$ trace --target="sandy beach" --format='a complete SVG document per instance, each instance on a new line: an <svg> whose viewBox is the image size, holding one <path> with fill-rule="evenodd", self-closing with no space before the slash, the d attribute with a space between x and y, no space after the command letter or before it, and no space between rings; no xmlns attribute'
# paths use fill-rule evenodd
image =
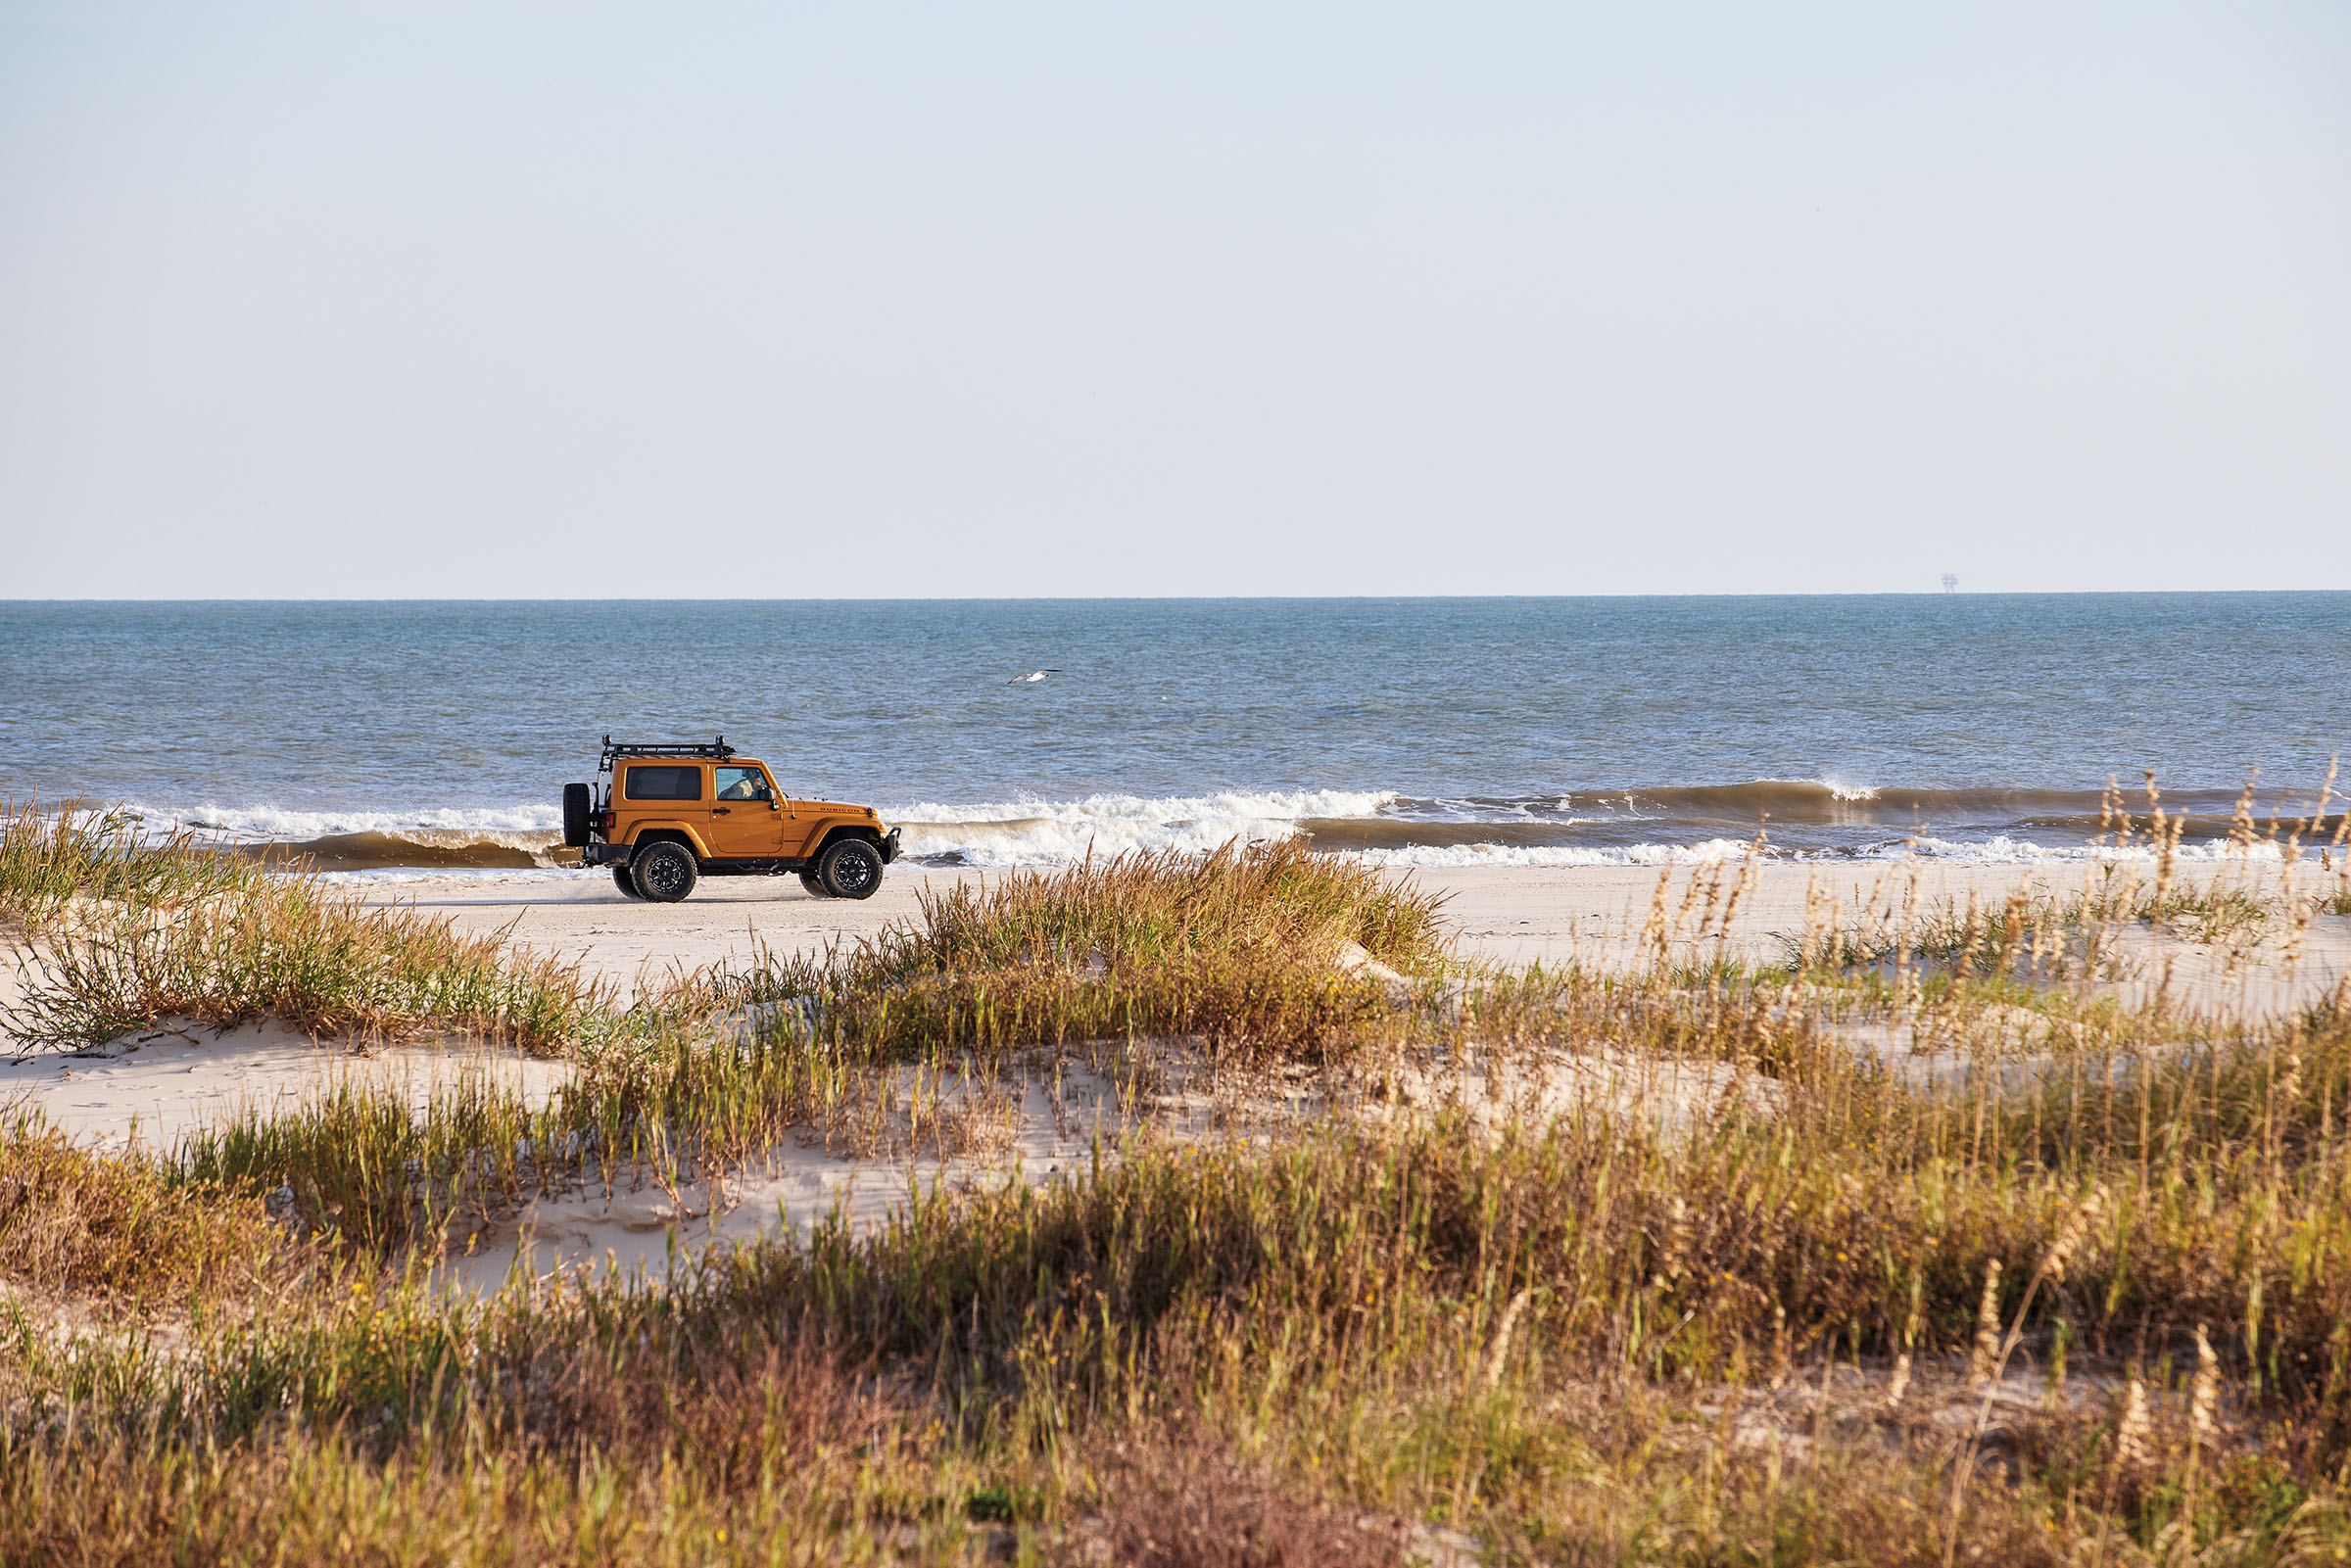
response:
<svg viewBox="0 0 2351 1568"><path fill-rule="evenodd" d="M513 942L574 958L623 985L720 963L746 961L755 950L818 952L876 934L885 925L916 917L921 897L992 873L900 867L871 900L852 902L810 896L792 878L708 879L683 904L649 905L621 897L604 877L553 879L421 879L368 885L370 899L452 917L463 929L508 931ZM1444 909L1459 958L1506 966L1623 963L1636 949L1657 894L1657 867L1453 868L1395 873L1446 897ZM2000 905L2021 887L2062 898L2085 888L2086 870L2078 864L2019 866L1918 862L1758 863L1730 922L1728 953L1752 963L1779 960L1805 931L1808 900L1826 900L1843 922L1911 902L1920 913ZM2194 977L2210 1002L2269 1008L2330 989L2351 967L2351 919L2322 915L2314 921L2290 982L2268 954L2253 954L2222 975L2224 953L2182 941L2158 949L2174 957L2183 982ZM1678 866L1669 874L1667 914L1678 912L1695 882L1684 927L1699 921L1717 867ZM2181 885L2236 887L2267 897L2278 888L2274 867L2183 874ZM1718 868L1722 906L1739 884L1740 866ZM2216 989L2225 978L2244 982L2241 995Z"/></svg>
<svg viewBox="0 0 2351 1568"><path fill-rule="evenodd" d="M895 1157L790 1141L714 1187L676 1193L651 1185L547 1195L497 1227L454 1266L468 1286L493 1289L526 1249L542 1270L595 1258L658 1270L674 1230L693 1244L745 1241L781 1225L800 1230L840 1205L859 1224L884 1217L925 1183L999 1180L1014 1169L1036 1181L1079 1166L1099 1135L1119 1136L1118 1085L1079 1065L996 1084L1003 1134L984 1159L950 1159L904 1150ZM317 1038L266 1020L218 1033L165 1022L80 1054L37 1049L0 1062L0 1104L31 1108L87 1147L168 1149L190 1132L243 1113L289 1114L346 1087L392 1087L421 1113L432 1100L478 1082L543 1106L570 1079L573 1066L463 1040ZM686 902L662 906L622 898L604 877L430 878L357 883L361 900L450 919L459 929L576 962L628 996L672 977L775 954L853 946L981 873L902 867L867 901L813 898L792 878L709 879ZM1754 864L1674 868L1665 880L1663 916L1690 936L1713 910L1710 950L1762 964L1785 958L1812 922L1858 924L1999 905L2020 889L2061 899L2085 887L2083 867L1946 866L1920 861L1854 865ZM1632 966L1660 900L1655 868L1421 870L1408 875L1440 895L1457 958L1506 969ZM2288 956L2277 933L2246 944L2123 931L2124 973L2099 987L2127 1001L2144 1001L2160 986L2175 1005L2220 1018L2270 1019L2331 994L2351 972L2351 917L2319 914ZM2275 895L2276 868L2208 873L2204 884ZM1163 1126L1206 1115L1206 1101L1176 1091L1154 1114ZM0 980L0 1006L14 1010L31 971L22 948Z"/></svg>
<svg viewBox="0 0 2351 1568"><path fill-rule="evenodd" d="M709 879L685 902L661 906L620 897L605 877L425 878L358 883L364 901L449 919L467 933L502 933L512 945L572 960L632 996L640 987L715 966L750 964L759 952L816 954L870 938L892 923L918 919L921 899L989 873L901 867L870 900L811 897L793 878ZM234 1106L290 1104L351 1073L398 1074L420 1099L460 1071L497 1070L537 1099L563 1075L558 1064L484 1058L479 1051L414 1041L373 1042L358 1057L349 1041L315 1039L274 1023L256 1023L222 1035L167 1027L135 1030L94 1058L34 1049L0 1063L0 1099L32 1103L75 1135L116 1146L135 1138L158 1145ZM1630 964L1657 899L1659 872L1644 867L1556 869L1471 868L1399 874L1439 894L1459 959L1505 967ZM2083 868L1883 863L1813 865L1779 862L1755 865L1718 950L1750 963L1781 960L1802 939L1808 916L1852 922L1877 914L1997 906L2021 887L2061 898L2084 888ZM2262 1018L2326 997L2351 974L2351 916L2317 915L2289 964L2277 937L2246 947L2126 931L2133 974L2110 987L2129 1001L2165 982L2177 1003L2219 1014ZM1727 908L1741 868L1675 867L1667 883L1666 912L1693 929L1715 891ZM0 972L0 1013L13 1018L28 973L22 948ZM2278 882L2275 869L2216 873L2221 884L2270 895Z"/></svg>

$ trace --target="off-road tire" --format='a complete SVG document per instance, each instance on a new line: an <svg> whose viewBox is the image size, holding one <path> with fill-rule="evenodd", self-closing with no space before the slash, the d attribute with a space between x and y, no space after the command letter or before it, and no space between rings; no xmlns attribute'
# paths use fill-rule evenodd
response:
<svg viewBox="0 0 2351 1568"><path fill-rule="evenodd" d="M644 895L638 889L633 879L631 868L621 865L612 866L613 879L620 891L630 900L642 900Z"/></svg>
<svg viewBox="0 0 2351 1568"><path fill-rule="evenodd" d="M870 897L881 886L884 865L879 848L864 838L845 837L837 840L821 854L815 870L827 892L836 897L858 899Z"/></svg>
<svg viewBox="0 0 2351 1568"><path fill-rule="evenodd" d="M804 871L798 874L801 885L812 897L827 897L832 896L820 878L813 871Z"/></svg>
<svg viewBox="0 0 2351 1568"><path fill-rule="evenodd" d="M683 900L693 891L698 877L698 869L693 852L683 845L669 841L661 841L641 849L634 855L631 870L638 892L649 902L672 903Z"/></svg>

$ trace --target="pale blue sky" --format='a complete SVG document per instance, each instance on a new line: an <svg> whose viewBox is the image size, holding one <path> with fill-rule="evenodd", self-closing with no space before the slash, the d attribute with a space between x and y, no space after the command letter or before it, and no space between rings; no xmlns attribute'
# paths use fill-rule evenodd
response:
<svg viewBox="0 0 2351 1568"><path fill-rule="evenodd" d="M2351 8L2338 4L1497 6L446 5L0 5L0 596L730 595L1726 592L1973 588L2351 587Z"/></svg>

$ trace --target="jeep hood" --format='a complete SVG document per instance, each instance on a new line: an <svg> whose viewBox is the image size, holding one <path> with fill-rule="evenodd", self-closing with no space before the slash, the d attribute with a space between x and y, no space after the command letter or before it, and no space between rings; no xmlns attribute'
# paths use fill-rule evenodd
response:
<svg viewBox="0 0 2351 1568"><path fill-rule="evenodd" d="M870 808L860 805L838 802L792 798L790 803L790 809L798 815L866 817ZM878 823L882 820L877 814L872 820Z"/></svg>

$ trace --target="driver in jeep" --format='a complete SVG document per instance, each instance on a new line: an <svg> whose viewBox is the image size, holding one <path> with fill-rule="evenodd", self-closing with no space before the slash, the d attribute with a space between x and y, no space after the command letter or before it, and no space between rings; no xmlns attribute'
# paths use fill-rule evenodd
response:
<svg viewBox="0 0 2351 1568"><path fill-rule="evenodd" d="M732 783L725 785L718 792L716 798L722 801L763 801L769 799L769 792L763 777L754 769L721 769L719 774L735 773L739 775Z"/></svg>

